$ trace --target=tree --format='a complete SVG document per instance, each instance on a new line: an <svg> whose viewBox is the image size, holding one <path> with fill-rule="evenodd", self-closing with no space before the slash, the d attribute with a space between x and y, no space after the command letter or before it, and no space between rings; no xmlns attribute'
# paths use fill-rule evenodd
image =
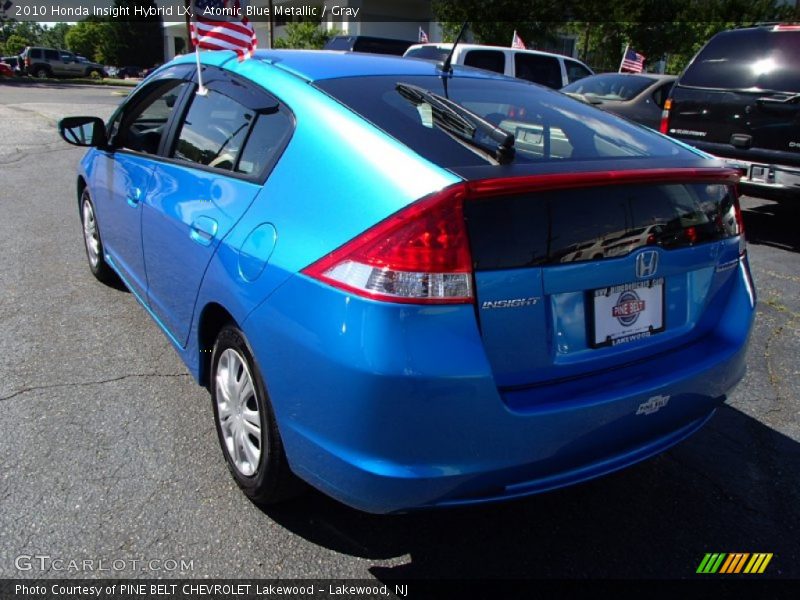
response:
<svg viewBox="0 0 800 600"><path fill-rule="evenodd" d="M163 24L161 16L135 16L134 6L158 8L156 2L152 0L143 2L139 0L115 0L114 7L127 7L130 15L126 20L112 19L107 22L106 34L101 41L99 51L106 63L120 65L152 66L161 63L164 58L164 45Z"/></svg>
<svg viewBox="0 0 800 600"><path fill-rule="evenodd" d="M325 44L337 32L330 32L323 30L317 22L311 21L297 21L286 24L286 33L285 37L276 39L274 43L274 48L315 49L321 49Z"/></svg>
<svg viewBox="0 0 800 600"><path fill-rule="evenodd" d="M27 39L17 34L11 34L6 41L5 50L9 55L18 55L23 51L25 47L31 45L31 42Z"/></svg>
<svg viewBox="0 0 800 600"><path fill-rule="evenodd" d="M66 36L72 26L66 23L58 23L52 27L45 28L40 38L39 43L44 46L53 48L62 49L67 47L66 40Z"/></svg>
<svg viewBox="0 0 800 600"><path fill-rule="evenodd" d="M529 46L543 46L555 40L563 24L569 20L569 0L562 1L556 0L432 0L432 11L435 18L442 23L445 40L453 41L464 21L469 21L472 35L476 42L493 45L510 46L514 29Z"/></svg>
<svg viewBox="0 0 800 600"><path fill-rule="evenodd" d="M103 42L107 38L108 22L96 20L86 20L76 23L67 33L65 37L65 42L68 49L78 54L85 56L91 60L102 62L106 62L106 58L103 54L102 49Z"/></svg>

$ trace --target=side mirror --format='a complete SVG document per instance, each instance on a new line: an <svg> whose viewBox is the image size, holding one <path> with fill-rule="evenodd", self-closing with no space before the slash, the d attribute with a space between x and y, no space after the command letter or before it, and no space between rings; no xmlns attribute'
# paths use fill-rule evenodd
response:
<svg viewBox="0 0 800 600"><path fill-rule="evenodd" d="M105 127L105 123L99 117L81 116L76 117L66 117L59 122L58 127L60 136L68 143L76 146L87 147L103 147L107 145L107 141Z"/></svg>

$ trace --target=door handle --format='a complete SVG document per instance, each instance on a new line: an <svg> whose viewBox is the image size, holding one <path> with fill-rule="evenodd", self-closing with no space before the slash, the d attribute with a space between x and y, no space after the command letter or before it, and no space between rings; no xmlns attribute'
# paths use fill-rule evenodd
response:
<svg viewBox="0 0 800 600"><path fill-rule="evenodd" d="M204 246L210 245L218 230L218 224L214 219L204 216L200 216L193 221L190 227L190 238L194 241Z"/></svg>
<svg viewBox="0 0 800 600"><path fill-rule="evenodd" d="M141 189L137 187L130 190L127 195L127 202L130 207L134 208L138 207L141 200Z"/></svg>

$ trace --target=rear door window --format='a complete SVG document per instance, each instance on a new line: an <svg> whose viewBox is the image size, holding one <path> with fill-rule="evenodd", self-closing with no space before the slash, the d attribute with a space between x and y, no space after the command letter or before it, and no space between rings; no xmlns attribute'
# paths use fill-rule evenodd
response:
<svg viewBox="0 0 800 600"><path fill-rule="evenodd" d="M523 79L555 89L563 88L561 66L557 57L522 53L516 53L514 58L515 62L515 76L519 78Z"/></svg>
<svg viewBox="0 0 800 600"><path fill-rule="evenodd" d="M773 31L766 29L743 29L719 33L700 51L681 78L680 84L685 86L707 88L738 90L756 89L783 92L800 93L800 31Z"/></svg>
<svg viewBox="0 0 800 600"><path fill-rule="evenodd" d="M575 61L565 59L564 61L567 73L568 84L586 77L592 74L585 66Z"/></svg>
<svg viewBox="0 0 800 600"><path fill-rule="evenodd" d="M505 55L502 51L486 50L471 50L466 53L463 65L495 72L501 74L505 72Z"/></svg>
<svg viewBox="0 0 800 600"><path fill-rule="evenodd" d="M49 61L59 61L61 60L61 56L59 54L56 50L45 50L45 59Z"/></svg>
<svg viewBox="0 0 800 600"><path fill-rule="evenodd" d="M240 152L256 116L255 112L247 109L233 100L216 91L211 90L204 96L196 95L178 134L173 157L226 171L233 171L236 166Z"/></svg>

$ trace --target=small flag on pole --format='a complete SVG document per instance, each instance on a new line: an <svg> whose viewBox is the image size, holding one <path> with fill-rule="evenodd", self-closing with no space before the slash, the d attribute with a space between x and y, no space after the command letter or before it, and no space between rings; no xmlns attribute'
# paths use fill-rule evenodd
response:
<svg viewBox="0 0 800 600"><path fill-rule="evenodd" d="M422 28L423 27L419 27L418 38L418 42L421 43L429 43L429 38L427 34Z"/></svg>
<svg viewBox="0 0 800 600"><path fill-rule="evenodd" d="M192 0L192 42L198 48L209 50L231 50L235 51L240 62L250 57L257 47L257 41L255 31L246 16L247 0Z"/></svg>
<svg viewBox="0 0 800 600"><path fill-rule="evenodd" d="M637 52L628 46L627 45L620 67L619 72L625 70L636 73L642 73L644 66L645 56Z"/></svg>
<svg viewBox="0 0 800 600"><path fill-rule="evenodd" d="M511 48L518 49L526 49L524 42L518 34L515 29L512 38Z"/></svg>

